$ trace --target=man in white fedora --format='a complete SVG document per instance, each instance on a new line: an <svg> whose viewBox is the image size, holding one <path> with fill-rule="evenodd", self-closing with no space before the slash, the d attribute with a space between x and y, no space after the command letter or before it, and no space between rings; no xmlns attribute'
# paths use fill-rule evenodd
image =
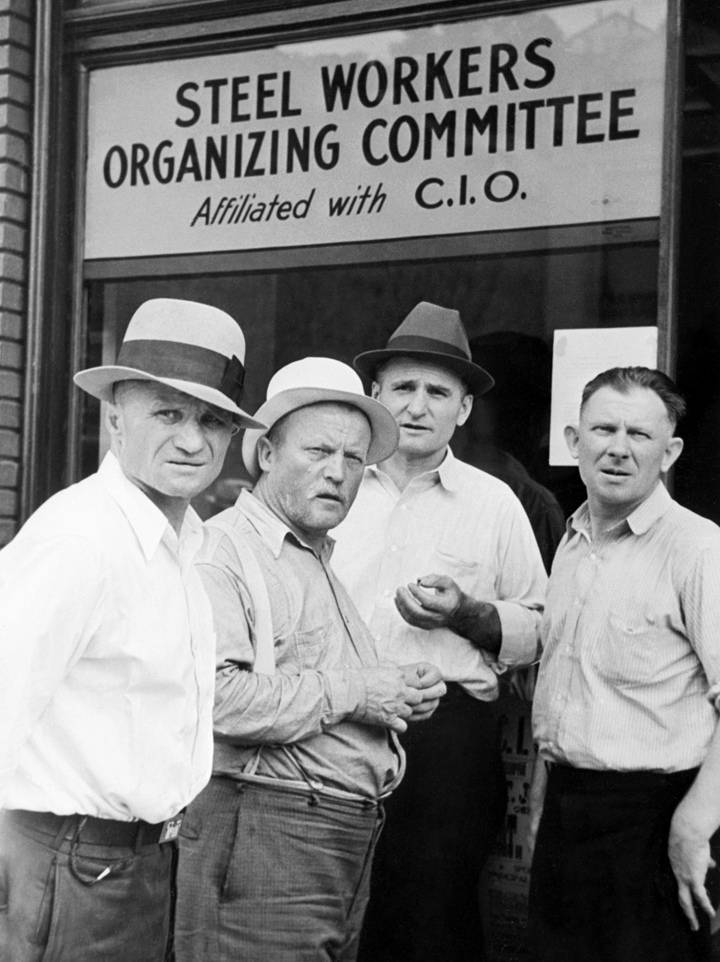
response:
<svg viewBox="0 0 720 962"><path fill-rule="evenodd" d="M400 739L407 754L408 776L388 803L386 825L377 850L360 956L364 962L473 962L484 957L477 890L480 873L505 812L506 783L500 756L497 723L491 702L498 697L498 675L510 667L530 663L536 658L546 576L530 524L517 498L503 482L454 458L449 446L454 431L470 414L473 398L493 387L490 375L473 361L459 312L422 301L410 313L383 348L357 356L354 366L372 382L372 394L395 416L400 436L396 452L366 470L354 509L336 532L335 569L371 630L381 659L397 664L422 658L439 667L449 689L429 723L409 729Z"/></svg>
<svg viewBox="0 0 720 962"><path fill-rule="evenodd" d="M0 554L0 806L0 958L17 962L52 958L64 962L163 962L168 942L174 845L182 811L206 784L211 772L215 640L210 607L192 560L204 537L201 522L188 503L218 476L232 435L239 426L260 426L239 408L246 343L238 324L222 310L188 301L157 299L144 302L131 319L116 364L81 371L74 378L79 387L107 403L106 421L112 445L97 473L48 499Z"/></svg>
<svg viewBox="0 0 720 962"><path fill-rule="evenodd" d="M382 405L364 395L361 380L349 366L328 358L308 358L288 364L270 380L266 402L256 414L269 429L248 431L243 442L243 461L257 483L252 494L244 490L234 506L210 521L211 535L198 564L213 607L218 640L213 778L188 811L181 832L176 939L176 962L295 962L299 959L353 961L366 901L373 848L382 822L383 799L396 787L403 773L403 757L394 733L405 731L408 721L429 716L445 688L437 671L424 662L398 667L379 664L372 638L329 565L333 544L327 533L345 517L356 495L365 464L390 457L398 438L394 419Z"/></svg>

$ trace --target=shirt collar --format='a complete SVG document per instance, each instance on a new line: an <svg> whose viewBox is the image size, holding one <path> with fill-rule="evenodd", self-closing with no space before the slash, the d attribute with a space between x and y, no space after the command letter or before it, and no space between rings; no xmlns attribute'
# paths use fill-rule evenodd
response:
<svg viewBox="0 0 720 962"><path fill-rule="evenodd" d="M98 469L97 476L102 485L118 505L127 519L138 540L145 557L150 560L166 533L172 542L178 543L178 539L166 516L124 473L117 458L112 452L108 452ZM202 537L202 522L192 507L188 507L184 517L179 541L184 541L195 538L200 544Z"/></svg>
<svg viewBox="0 0 720 962"><path fill-rule="evenodd" d="M322 560L328 561L334 546L334 540L327 535L318 552L305 542L284 522L248 490L244 489L240 494L235 504L236 508L244 515L276 558L280 555L285 539L290 537L302 547L319 555Z"/></svg>
<svg viewBox="0 0 720 962"><path fill-rule="evenodd" d="M444 457L439 466L413 478L412 484L421 479L430 480L434 483L437 479L449 491L456 491L461 486L461 469L459 463L448 446ZM373 474L377 477L387 477L386 473L381 470L378 465L368 465L366 469L366 474Z"/></svg>
<svg viewBox="0 0 720 962"><path fill-rule="evenodd" d="M651 493L627 518L624 522L635 535L641 535L647 532L653 525L668 509L673 502L663 482L659 482ZM567 524L567 531L584 532L589 538L590 526L588 503L586 500L569 518Z"/></svg>

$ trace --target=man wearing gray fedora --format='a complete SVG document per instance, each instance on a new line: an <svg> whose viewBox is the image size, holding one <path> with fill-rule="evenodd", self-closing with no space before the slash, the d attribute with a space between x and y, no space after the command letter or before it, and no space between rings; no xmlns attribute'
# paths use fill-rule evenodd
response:
<svg viewBox="0 0 720 962"><path fill-rule="evenodd" d="M351 508L366 463L389 458L398 440L394 419L382 405L364 395L361 380L351 367L329 358L306 358L283 367L271 380L266 401L256 414L270 429L245 432L242 457L257 486L209 523L211 533L198 564L212 604L218 637L213 776L208 787L189 808L181 833L176 940L176 962L295 962L299 960L353 962L367 898L373 848L382 823L383 801L403 776L403 757L395 736L412 720L429 716L445 689L438 671L420 659L399 667L379 664L372 638L329 565L333 544L328 534Z"/></svg>
<svg viewBox="0 0 720 962"><path fill-rule="evenodd" d="M336 533L335 569L371 630L381 659L395 663L423 658L440 668L449 690L430 721L401 735L409 766L406 779L388 803L386 825L377 850L359 958L368 962L473 962L484 957L477 890L480 873L504 815L506 791L492 702L498 696L498 674L536 659L546 577L532 529L517 498L503 482L454 458L449 443L455 430L470 414L473 398L493 387L491 375L473 362L459 312L423 302L413 309L382 350L368 351L355 358L355 368L372 382L372 396L387 406L396 419L401 438L393 455L366 469L355 506Z"/></svg>
<svg viewBox="0 0 720 962"><path fill-rule="evenodd" d="M81 389L106 402L111 447L97 473L48 499L0 554L0 827L0 958L19 962L50 958L63 962L163 962L170 923L174 844L183 810L205 785L211 773L215 641L211 609L192 559L203 541L203 525L188 503L219 475L231 437L240 426L260 426L240 409L246 343L238 324L222 310L188 301L157 299L144 302L130 321L116 364L81 371L74 378Z"/></svg>

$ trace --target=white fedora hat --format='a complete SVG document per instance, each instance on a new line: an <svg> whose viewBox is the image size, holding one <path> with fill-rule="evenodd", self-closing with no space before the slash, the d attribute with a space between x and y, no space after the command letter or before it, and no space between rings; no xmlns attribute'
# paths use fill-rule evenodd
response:
<svg viewBox="0 0 720 962"><path fill-rule="evenodd" d="M255 480L260 474L257 453L258 440L284 416L296 410L313 404L333 402L352 405L364 413L369 420L372 433L366 463L371 464L384 460L392 454L397 446L399 434L395 419L384 405L365 395L360 377L350 366L334 359L319 357L309 357L291 363L277 371L268 384L266 401L257 412L257 417L268 426L263 430L247 430L243 439L242 454L246 468Z"/></svg>
<svg viewBox="0 0 720 962"><path fill-rule="evenodd" d="M159 298L146 301L137 309L130 321L115 364L86 369L75 374L74 381L82 389L96 398L108 402L113 402L113 385L120 381L135 379L159 382L232 413L240 426L258 428L264 426L262 421L254 419L238 406L243 392L245 349L245 339L239 326L229 314L208 305L179 299Z"/></svg>

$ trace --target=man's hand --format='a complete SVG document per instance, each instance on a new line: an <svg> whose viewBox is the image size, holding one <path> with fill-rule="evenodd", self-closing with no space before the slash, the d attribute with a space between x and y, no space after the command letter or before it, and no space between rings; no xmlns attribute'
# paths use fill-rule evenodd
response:
<svg viewBox="0 0 720 962"><path fill-rule="evenodd" d="M493 656L498 656L502 645L502 628L497 608L491 603L477 600L464 593L452 579L444 575L430 574L397 589L395 600L396 607L405 621L414 627L429 630L440 628L448 628L468 640L477 648Z"/></svg>
<svg viewBox="0 0 720 962"><path fill-rule="evenodd" d="M395 597L395 604L404 620L413 626L428 630L444 627L450 627L452 619L459 609L463 594L457 584L449 577L442 575L428 575L413 583L398 588Z"/></svg>
<svg viewBox="0 0 720 962"><path fill-rule="evenodd" d="M668 853L672 869L678 885L678 896L683 911L689 921L693 931L698 931L699 925L693 900L712 918L716 915L705 887L705 881L708 870L716 865L710 853L709 836L701 829L693 815L692 805L686 797L678 806L674 813L669 834Z"/></svg>
<svg viewBox="0 0 720 962"><path fill-rule="evenodd" d="M366 683L367 700L364 709L353 716L355 720L368 724L389 728L400 733L407 731L407 721L424 701L424 690L417 684L412 684L406 679L405 670L394 666L384 666L361 669Z"/></svg>
<svg viewBox="0 0 720 962"><path fill-rule="evenodd" d="M420 690L422 694L422 700L418 705L414 706L409 721L418 721L428 719L436 709L440 699L446 692L446 686L439 670L432 664L423 662L400 667L407 684Z"/></svg>

